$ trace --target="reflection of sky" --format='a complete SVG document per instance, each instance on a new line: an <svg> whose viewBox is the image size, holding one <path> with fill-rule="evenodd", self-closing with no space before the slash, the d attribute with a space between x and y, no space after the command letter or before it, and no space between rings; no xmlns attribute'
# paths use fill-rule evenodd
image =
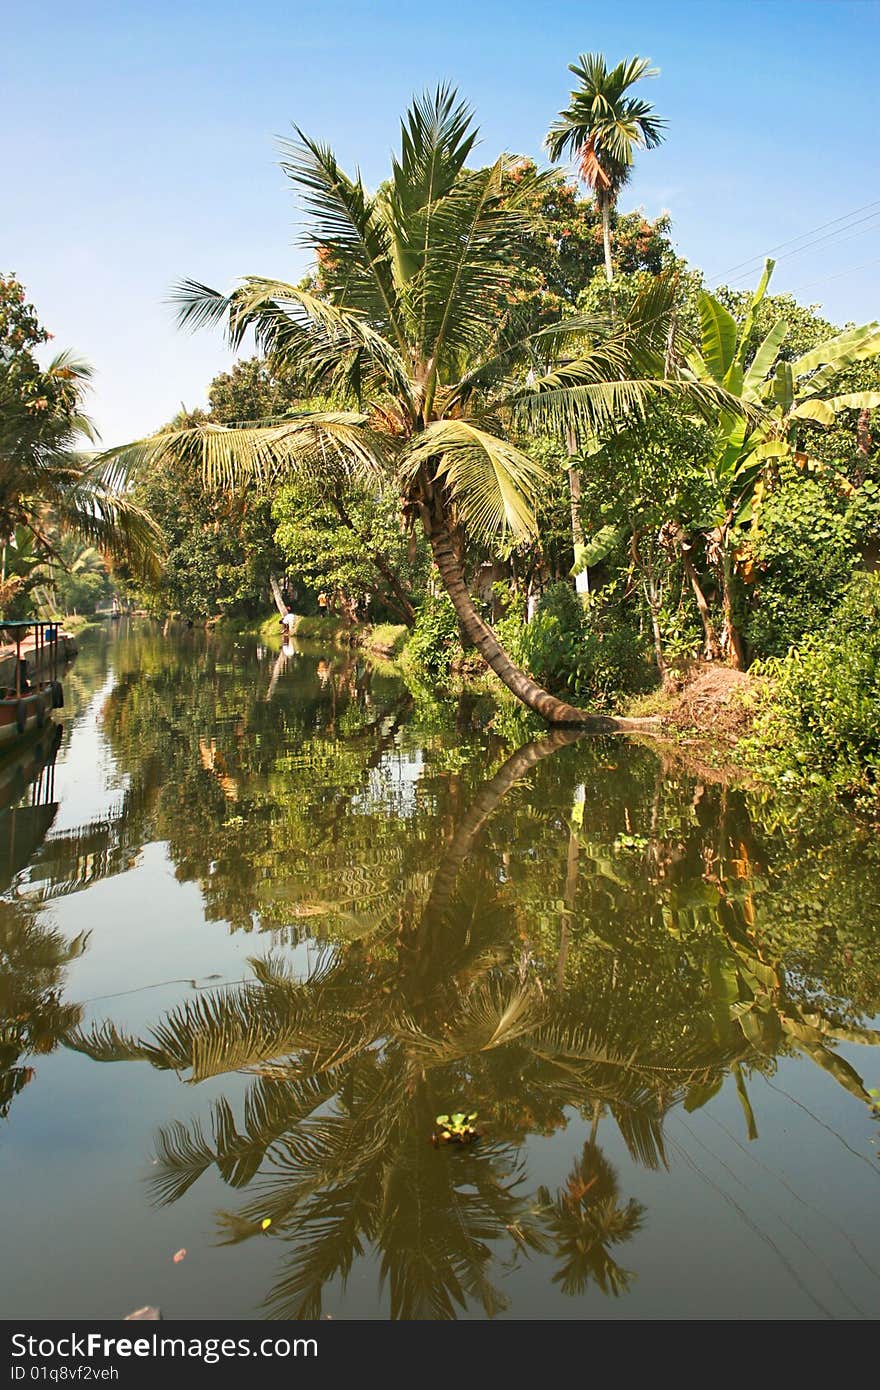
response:
<svg viewBox="0 0 880 1390"><path fill-rule="evenodd" d="M116 681L112 667L104 683L65 727L55 764L55 794L59 808L52 827L51 837L99 819L111 818L120 806L122 796L128 784L128 776L120 773L100 726L101 710Z"/></svg>
<svg viewBox="0 0 880 1390"><path fill-rule="evenodd" d="M423 753L420 749L402 751L398 749L393 749L384 755L376 768L370 770L366 787L351 799L350 812L357 815L368 815L384 811L401 818L411 818L416 814L418 807L418 785L424 769Z"/></svg>

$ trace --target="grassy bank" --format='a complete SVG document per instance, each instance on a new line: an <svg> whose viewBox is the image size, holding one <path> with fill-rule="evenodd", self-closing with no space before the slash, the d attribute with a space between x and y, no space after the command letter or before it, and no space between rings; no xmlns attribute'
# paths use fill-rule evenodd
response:
<svg viewBox="0 0 880 1390"><path fill-rule="evenodd" d="M294 633L295 639L322 642L338 647L357 647L387 659L398 657L405 643L408 631L405 626L387 623L374 625L362 624L352 625L337 617L312 615L299 617ZM266 640L281 640L281 630L278 615L273 613L266 618L231 622L224 619L218 626L223 630L250 633Z"/></svg>

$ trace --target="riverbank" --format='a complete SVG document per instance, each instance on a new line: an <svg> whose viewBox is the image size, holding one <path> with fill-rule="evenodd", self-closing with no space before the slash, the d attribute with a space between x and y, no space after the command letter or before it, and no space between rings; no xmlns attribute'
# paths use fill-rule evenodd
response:
<svg viewBox="0 0 880 1390"><path fill-rule="evenodd" d="M666 756L697 774L745 783L755 781L739 751L741 742L753 732L759 701L760 680L750 674L719 664L698 662L676 679L645 695L637 696L626 706L625 714L638 716L655 715L661 720L660 736L651 743L661 745Z"/></svg>

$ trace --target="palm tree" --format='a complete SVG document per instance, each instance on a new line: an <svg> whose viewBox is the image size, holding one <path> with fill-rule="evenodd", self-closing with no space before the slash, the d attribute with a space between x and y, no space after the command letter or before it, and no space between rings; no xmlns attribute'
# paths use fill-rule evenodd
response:
<svg viewBox="0 0 880 1390"><path fill-rule="evenodd" d="M224 326L234 349L250 328L277 368L294 373L309 389L341 394L361 407L288 417L276 423L232 427L210 424L158 434L107 456L129 463L187 455L200 459L207 484L228 489L270 486L297 467L339 488L354 479L397 486L407 522L422 525L465 636L509 690L550 723L623 729L633 721L600 720L555 698L515 666L467 593L465 541L532 537L536 530L534 505L546 474L515 440L530 427L559 435L597 433L642 410L660 393L683 395L699 408L729 397L714 384L670 378L665 371L667 328L676 285L662 276L640 295L624 320L579 317L530 333L522 328L517 298L517 249L541 175L515 164L520 180L503 180L509 157L477 171L465 167L477 135L470 111L449 88L416 100L403 121L401 155L393 160L391 178L374 194L342 171L330 149L303 136L285 146L284 170L299 190L313 224L306 241L317 253L322 278L317 289L256 276L245 277L229 295L188 280L178 290L181 323L185 327Z"/></svg>
<svg viewBox="0 0 880 1390"><path fill-rule="evenodd" d="M0 535L8 540L27 528L40 555L51 563L57 556L57 537L71 534L139 574L156 576L160 571L160 535L150 516L127 494L129 475L122 461L98 457L82 448L97 440L93 424L83 412L83 398L93 375L90 365L65 351L56 356L45 371L37 372L31 359L26 362L31 378L22 387L22 353L0 343Z"/></svg>
<svg viewBox="0 0 880 1390"><path fill-rule="evenodd" d="M609 284L614 278L611 248L610 215L631 172L636 147L651 149L662 143L665 120L654 115L651 103L627 93L639 80L657 75L659 70L650 67L650 60L637 57L623 60L610 71L602 54L583 54L569 69L579 80L580 86L571 93L571 105L561 112L547 134L546 145L552 161L557 162L567 151L578 158L580 174L594 194L602 219L606 276Z"/></svg>

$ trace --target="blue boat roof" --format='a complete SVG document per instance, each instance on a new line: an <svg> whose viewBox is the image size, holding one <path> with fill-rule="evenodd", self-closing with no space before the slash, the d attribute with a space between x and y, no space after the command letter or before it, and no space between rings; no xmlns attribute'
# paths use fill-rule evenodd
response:
<svg viewBox="0 0 880 1390"><path fill-rule="evenodd" d="M61 619L35 620L8 620L0 619L0 628L5 629L23 629L39 627L53 627L60 626Z"/></svg>

